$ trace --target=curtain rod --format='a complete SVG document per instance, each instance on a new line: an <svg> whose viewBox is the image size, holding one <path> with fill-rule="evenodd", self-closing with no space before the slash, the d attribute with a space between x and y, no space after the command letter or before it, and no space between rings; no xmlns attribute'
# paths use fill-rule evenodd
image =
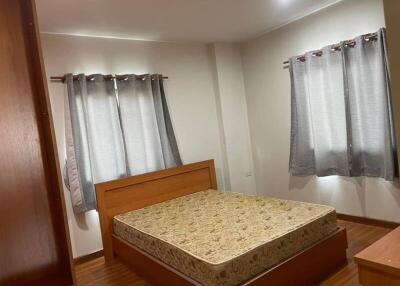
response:
<svg viewBox="0 0 400 286"><path fill-rule="evenodd" d="M368 34L362 35L362 36L365 41L376 40L377 38L377 33L370 33ZM355 39L350 40L344 41L344 43L346 47L353 47L357 44L356 43ZM339 43L337 44L335 44L331 45L331 50L334 51L340 51L341 49L341 44ZM312 55L315 56L322 56L323 52L322 49L317 50L313 51ZM297 60L304 62L306 60L305 55L306 54L304 54L297 57ZM287 60L282 63L285 65L289 64L289 60Z"/></svg>
<svg viewBox="0 0 400 286"><path fill-rule="evenodd" d="M50 79L53 82L65 82L65 76L51 76ZM125 76L120 75L122 76L103 75L104 79L108 80L113 79L119 79L127 77ZM151 75L149 74L146 74L142 75L138 75L135 77L142 78L146 78L144 77ZM163 75L162 79L168 79L168 77L164 76ZM89 76L91 75L85 77L88 77L89 79L92 78L93 78L93 76ZM78 78L78 76L74 75L76 76L73 76L74 79Z"/></svg>

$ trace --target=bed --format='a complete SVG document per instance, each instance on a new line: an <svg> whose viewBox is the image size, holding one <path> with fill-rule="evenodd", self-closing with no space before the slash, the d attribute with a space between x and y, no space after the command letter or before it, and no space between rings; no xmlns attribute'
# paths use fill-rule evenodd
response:
<svg viewBox="0 0 400 286"><path fill-rule="evenodd" d="M107 262L119 258L129 265L138 273L146 277L156 285L208 285L223 286L246 285L311 285L328 276L346 263L346 254L347 242L345 230L336 226L336 211L331 207L265 197L249 196L237 193L217 191L214 163L210 160L99 184L96 187L105 257Z"/></svg>

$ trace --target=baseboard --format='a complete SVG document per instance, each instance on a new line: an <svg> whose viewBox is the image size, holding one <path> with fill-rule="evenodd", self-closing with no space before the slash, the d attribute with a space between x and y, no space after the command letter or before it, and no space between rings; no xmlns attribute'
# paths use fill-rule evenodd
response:
<svg viewBox="0 0 400 286"><path fill-rule="evenodd" d="M103 256L104 255L104 251L102 250L100 250L93 253L86 255L81 256L73 259L73 261L74 265L78 265L89 261Z"/></svg>
<svg viewBox="0 0 400 286"><path fill-rule="evenodd" d="M358 223L376 226L394 229L400 226L400 223L396 222L389 221L376 219L364 217L356 216L345 214L337 213L337 218L341 220L344 220Z"/></svg>

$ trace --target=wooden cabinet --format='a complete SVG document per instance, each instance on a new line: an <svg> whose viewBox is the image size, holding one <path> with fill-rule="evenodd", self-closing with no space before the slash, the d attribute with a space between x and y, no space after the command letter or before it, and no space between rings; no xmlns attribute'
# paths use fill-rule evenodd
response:
<svg viewBox="0 0 400 286"><path fill-rule="evenodd" d="M400 226L356 255L354 258L358 266L359 278L360 284L364 286L375 286L379 285L392 286L396 286L400 285Z"/></svg>
<svg viewBox="0 0 400 286"><path fill-rule="evenodd" d="M73 281L71 254L64 202L60 189L60 172L58 164L52 121L43 66L34 4L34 0L0 0L0 7L0 285L71 285Z"/></svg>

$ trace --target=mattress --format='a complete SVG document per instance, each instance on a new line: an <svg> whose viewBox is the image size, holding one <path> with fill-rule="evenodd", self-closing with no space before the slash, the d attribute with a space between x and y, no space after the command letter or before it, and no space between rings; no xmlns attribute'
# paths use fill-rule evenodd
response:
<svg viewBox="0 0 400 286"><path fill-rule="evenodd" d="M171 200L116 216L113 221L114 232L117 236L141 249L188 276L203 285L224 286L238 285L248 280L308 247L337 230L335 209L328 206L264 197L246 195L237 193L207 190Z"/></svg>

